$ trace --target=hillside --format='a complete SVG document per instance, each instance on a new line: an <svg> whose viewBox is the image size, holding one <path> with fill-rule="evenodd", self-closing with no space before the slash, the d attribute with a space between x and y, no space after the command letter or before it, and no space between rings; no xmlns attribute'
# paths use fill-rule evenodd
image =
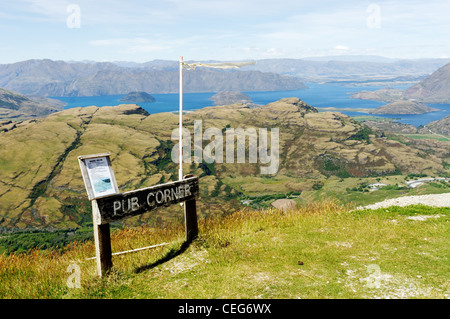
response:
<svg viewBox="0 0 450 319"><path fill-rule="evenodd" d="M434 121L425 125L425 128L433 133L437 134L441 134L445 135L450 136L450 115L448 115L440 120Z"/></svg>
<svg viewBox="0 0 450 319"><path fill-rule="evenodd" d="M90 209L76 156L105 152L110 152L114 170L120 191L136 189L177 179L177 166L171 161L171 151L175 142L171 140L171 133L178 125L178 115L170 113L149 114L136 105L122 105L113 107L96 107L74 108L52 114L45 118L14 123L2 123L0 129L0 227L25 227L30 226L70 228L91 222ZM225 215L242 207L238 199L241 194L249 195L298 193L312 190L332 176L343 178L385 175L403 173L445 173L443 161L449 161L445 151L446 145L437 146L431 151L373 135L369 128L340 113L334 112L320 112L297 98L287 98L254 109L241 104L211 107L188 113L184 116L184 127L193 132L194 120L202 120L203 131L212 126L225 132L227 128L269 128L279 128L279 167L274 175L261 175L260 170L269 164L255 163L243 163L208 164L204 162L185 165L187 171L200 177L200 198L198 206L199 216ZM156 224L183 220L178 207L172 207L164 210L164 215L155 212L128 219L126 223L150 222Z"/></svg>
<svg viewBox="0 0 450 319"><path fill-rule="evenodd" d="M62 110L64 103L56 100L43 98L31 98L18 93L0 88L0 120L15 119L15 120L20 119L43 116Z"/></svg>
<svg viewBox="0 0 450 319"><path fill-rule="evenodd" d="M450 63L442 67L437 70L432 74L418 83L407 89L404 93L404 97L410 99L431 103L450 103Z"/></svg>
<svg viewBox="0 0 450 319"><path fill-rule="evenodd" d="M420 102L408 101L401 100L397 101L379 107L369 112L371 114L422 114L435 111L439 111L438 109L432 108L425 104Z"/></svg>
<svg viewBox="0 0 450 319"><path fill-rule="evenodd" d="M366 90L355 93L351 95L351 98L358 99L373 100L377 100L385 102L393 102L398 100L402 98L403 94L403 90L397 89L386 87L388 88L383 88L378 90L372 91L368 91Z"/></svg>
<svg viewBox="0 0 450 319"><path fill-rule="evenodd" d="M179 88L178 69L131 68L109 63L70 63L45 59L46 60L31 60L10 64L0 65L0 87L19 92L23 94L41 96L92 96L122 94L126 94L132 91L140 91L156 93L177 93ZM269 91L302 89L307 87L297 78L290 76L258 71L226 71L204 68L199 68L195 70L186 70L184 76L184 92L217 92L221 90L240 91Z"/></svg>

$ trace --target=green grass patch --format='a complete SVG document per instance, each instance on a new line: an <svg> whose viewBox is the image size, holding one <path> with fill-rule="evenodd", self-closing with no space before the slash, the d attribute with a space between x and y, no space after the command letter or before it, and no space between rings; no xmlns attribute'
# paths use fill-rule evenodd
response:
<svg viewBox="0 0 450 319"><path fill-rule="evenodd" d="M450 141L450 137L447 137L443 135L431 134L401 134L401 135L414 139L420 139L418 140L424 139L428 139L442 141Z"/></svg>
<svg viewBox="0 0 450 319"><path fill-rule="evenodd" d="M355 121L362 122L367 121L384 122L392 122L397 119L390 118L386 118L375 116L363 115L359 115L361 116L351 116Z"/></svg>

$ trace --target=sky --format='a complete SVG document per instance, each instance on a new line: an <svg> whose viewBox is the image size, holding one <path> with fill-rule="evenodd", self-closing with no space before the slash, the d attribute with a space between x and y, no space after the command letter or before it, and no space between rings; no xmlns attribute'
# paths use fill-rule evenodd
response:
<svg viewBox="0 0 450 319"><path fill-rule="evenodd" d="M0 15L0 64L12 63L30 59L48 59L70 61L124 61L145 62L157 59L176 60L181 56L190 61L220 60L224 61L255 60L273 58L297 58L344 55L375 55L393 58L415 59L420 58L450 58L450 0L405 1L318 0L136 0L1 0Z"/></svg>

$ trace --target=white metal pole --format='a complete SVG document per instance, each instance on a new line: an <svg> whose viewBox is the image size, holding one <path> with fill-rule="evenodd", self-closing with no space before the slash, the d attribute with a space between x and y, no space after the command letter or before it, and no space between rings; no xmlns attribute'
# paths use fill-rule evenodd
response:
<svg viewBox="0 0 450 319"><path fill-rule="evenodd" d="M182 180L183 176L183 155L182 126L183 104L183 56L180 56L179 73L179 180Z"/></svg>

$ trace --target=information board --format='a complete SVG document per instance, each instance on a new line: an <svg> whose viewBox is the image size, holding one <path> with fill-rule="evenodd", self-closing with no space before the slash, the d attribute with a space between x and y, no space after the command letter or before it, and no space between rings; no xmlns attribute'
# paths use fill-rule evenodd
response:
<svg viewBox="0 0 450 319"><path fill-rule="evenodd" d="M100 154L78 157L88 196L90 200L118 193L118 189L113 172L111 168L111 164L109 158L109 152Z"/></svg>

